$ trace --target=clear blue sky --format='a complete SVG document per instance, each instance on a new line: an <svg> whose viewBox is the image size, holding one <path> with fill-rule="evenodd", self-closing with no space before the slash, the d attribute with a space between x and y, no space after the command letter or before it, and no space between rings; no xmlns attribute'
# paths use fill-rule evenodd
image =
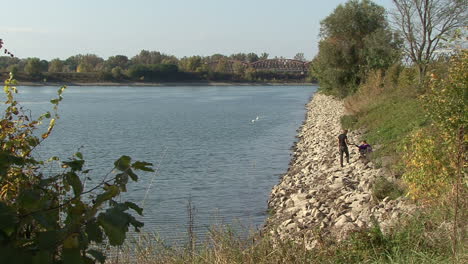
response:
<svg viewBox="0 0 468 264"><path fill-rule="evenodd" d="M272 57L277 56L292 57L299 52L303 52L309 60L316 54L320 21L332 12L335 7L347 0L125 0L0 0L1 11L0 20L0 38L4 39L5 44L18 58L39 57L45 59L59 58L63 59L76 54L94 53L104 58L113 55L121 54L131 57L143 49L159 51L179 57L194 55L229 54L240 52L267 52ZM387 8L392 8L392 0L375 0L374 2Z"/></svg>

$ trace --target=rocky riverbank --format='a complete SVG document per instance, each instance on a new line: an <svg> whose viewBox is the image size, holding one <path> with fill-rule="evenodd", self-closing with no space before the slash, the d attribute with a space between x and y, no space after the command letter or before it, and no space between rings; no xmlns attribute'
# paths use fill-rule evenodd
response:
<svg viewBox="0 0 468 264"><path fill-rule="evenodd" d="M341 133L340 118L345 112L343 102L321 94L316 94L307 106L307 116L298 136L299 140L295 148L294 157L287 172L282 178L280 183L273 188L268 204L272 213L267 222L268 230L280 239L291 239L295 241L305 242L307 248L312 248L318 246L324 237L339 241L344 239L353 231L369 227L377 222L384 232L393 226L401 216L412 212L415 208L402 198L392 200L388 197L378 200L373 193L373 185L379 177L384 177L389 181L393 181L392 177L381 168L377 168L372 162L360 159L357 148L350 146L350 164L346 164L344 168L340 167L337 143L337 136ZM350 142L357 143L361 140L359 133L351 131L348 135Z"/></svg>

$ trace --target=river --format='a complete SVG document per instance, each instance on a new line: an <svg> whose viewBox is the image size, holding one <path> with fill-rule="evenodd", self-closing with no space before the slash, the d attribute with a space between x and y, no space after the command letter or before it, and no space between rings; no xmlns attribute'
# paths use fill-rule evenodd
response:
<svg viewBox="0 0 468 264"><path fill-rule="evenodd" d="M138 182L129 184L128 191L123 197L144 206L144 231L157 233L170 244L185 240L187 224L187 204L190 199L194 208L194 230L197 237L203 238L209 227L215 224L229 224L253 229L261 227L267 215L267 201L271 188L278 182L281 175L286 172L292 154L291 148L295 140L296 131L304 120L305 105L316 90L316 86L224 86L148 87L104 87L82 86L67 88L59 108L60 118L53 133L36 151L35 155L44 159L52 156L69 157L78 150L83 153L94 182L99 181L112 167L114 161L122 155L129 155L135 160L151 161L157 169L157 173L142 173ZM19 87L18 100L36 116L41 112L52 109L49 100L53 98L58 87ZM52 167L48 173L55 173Z"/></svg>

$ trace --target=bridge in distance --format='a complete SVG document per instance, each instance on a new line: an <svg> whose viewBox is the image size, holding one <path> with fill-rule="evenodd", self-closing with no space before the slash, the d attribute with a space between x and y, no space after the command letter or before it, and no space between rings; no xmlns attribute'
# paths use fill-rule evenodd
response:
<svg viewBox="0 0 468 264"><path fill-rule="evenodd" d="M209 64L210 69L214 70L219 69L221 66L224 72L235 72L236 67L252 68L258 71L268 71L289 73L293 73L304 74L308 71L310 66L310 62L300 61L302 60L286 59L270 59L262 60L250 63L236 60L225 60L221 59L221 60L214 61Z"/></svg>

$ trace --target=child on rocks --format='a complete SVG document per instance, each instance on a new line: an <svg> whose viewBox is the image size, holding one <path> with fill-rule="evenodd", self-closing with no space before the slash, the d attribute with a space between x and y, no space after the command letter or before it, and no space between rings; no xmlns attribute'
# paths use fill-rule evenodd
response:
<svg viewBox="0 0 468 264"><path fill-rule="evenodd" d="M359 148L360 158L367 158L367 155L372 152L372 147L365 141L367 140L363 140L361 143L361 145L354 145Z"/></svg>

